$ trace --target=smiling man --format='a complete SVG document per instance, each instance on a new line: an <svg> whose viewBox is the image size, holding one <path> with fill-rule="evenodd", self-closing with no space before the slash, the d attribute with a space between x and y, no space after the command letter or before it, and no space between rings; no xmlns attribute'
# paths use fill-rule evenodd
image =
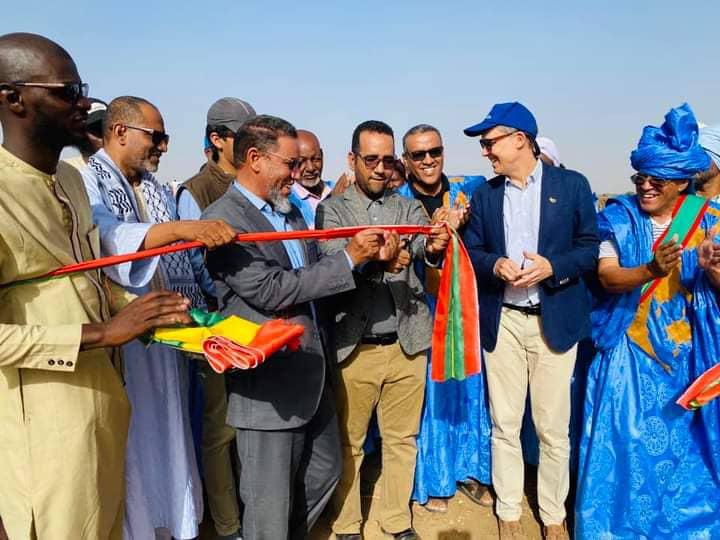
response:
<svg viewBox="0 0 720 540"><path fill-rule="evenodd" d="M298 130L298 139L299 155L301 160L299 174L296 181L293 185L290 200L301 212L309 228L314 228L316 210L321 201L330 196L335 182L322 179L323 163L323 152L318 139L314 133L306 130Z"/></svg>
<svg viewBox="0 0 720 540"><path fill-rule="evenodd" d="M493 500L486 485L490 483L490 420L486 397L485 374L479 374L462 381L439 383L432 381L428 370L425 398L418 442L418 451L413 498L423 504L427 510L441 513L447 511L448 499L456 493L456 484L473 501L484 506L492 506ZM441 135L437 128L427 124L419 124L409 129L403 137L403 160L407 168L407 183L398 188L398 194L420 201L427 216L449 221L452 226L461 230L469 217L469 202L475 189L486 180L481 176L455 176L448 178L444 172L444 149ZM419 265L417 271L425 285L426 298L431 311L435 311L440 271Z"/></svg>
<svg viewBox="0 0 720 540"><path fill-rule="evenodd" d="M337 483L340 471L338 425L321 336L323 312L313 301L356 288L352 271L355 266L383 256L383 231L369 229L354 236L343 251L319 260L317 243L294 241L234 244L208 253L207 265L215 281L222 314L239 316L260 324L272 318L285 318L306 328L299 350L278 352L256 369L229 374L228 424L235 426L238 452L242 469L238 490L244 503L242 535L245 540L304 539L327 503ZM299 211L289 201L292 186L301 169L296 129L289 123L277 117L261 115L244 123L235 136L234 153L237 170L236 180L224 195L206 209L202 219L225 219L240 232L301 230L307 227Z"/></svg>
<svg viewBox="0 0 720 540"><path fill-rule="evenodd" d="M483 346L492 422L492 482L496 492L501 538L525 538L521 523L524 467L520 439L520 433L528 389L535 428L540 441L540 463L538 471L538 501L547 539L563 539L569 537L565 528L565 501L569 488L569 450L570 386L576 355L577 342L589 334L589 302L582 274L595 270L598 250L597 224L590 186L582 174L548 165L539 160L540 151L535 141L538 130L534 115L519 102L496 104L483 121L464 130L467 136L479 136L483 154L490 162L497 176L478 188L472 198L470 219L465 231L464 239L478 279L481 341Z"/></svg>
<svg viewBox="0 0 720 540"><path fill-rule="evenodd" d="M125 527L128 538L143 539L169 533L176 538L192 538L198 534L198 525L202 518L202 492L190 429L189 404L189 359L177 350L158 344L149 346L136 340L124 346L124 361L126 386L132 407L126 472L128 489ZM174 199L167 186L161 185L152 174L158 170L161 157L167 150L169 137L165 131L163 118L156 107L143 98L124 96L115 99L109 104L104 124L104 148L91 157L83 174L95 221L99 229L103 255L114 255L162 246L181 240L199 240L211 248L233 240L235 232L223 222L178 221ZM132 292L139 293L162 287L181 292L191 300L193 307L205 308L205 297L199 283L210 279L197 252L179 252L157 258L110 267L104 271L112 279Z"/></svg>

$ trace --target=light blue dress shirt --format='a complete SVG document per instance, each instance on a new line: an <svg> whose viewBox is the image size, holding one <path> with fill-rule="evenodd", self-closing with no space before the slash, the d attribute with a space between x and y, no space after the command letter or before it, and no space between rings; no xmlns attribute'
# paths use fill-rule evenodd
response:
<svg viewBox="0 0 720 540"><path fill-rule="evenodd" d="M289 231L293 230L287 220L285 215L274 210L270 204L253 193L237 182L233 182L234 187L240 191L261 213L270 223L277 232ZM305 266L305 264L302 247L299 240L282 240L283 244L290 260L293 269L297 269Z"/></svg>
<svg viewBox="0 0 720 540"><path fill-rule="evenodd" d="M177 206L180 219L185 220L199 220L201 216L202 211L191 193L188 189L182 189L178 198L178 204Z"/></svg>
<svg viewBox="0 0 720 540"><path fill-rule="evenodd" d="M521 188L506 178L503 205L503 219L507 257L523 269L533 263L525 258L522 252L537 253L540 221L542 178L542 168L541 161L537 159L537 165L529 177L525 187ZM539 289L537 285L529 288L518 288L506 283L504 294L504 303L523 306L540 304Z"/></svg>

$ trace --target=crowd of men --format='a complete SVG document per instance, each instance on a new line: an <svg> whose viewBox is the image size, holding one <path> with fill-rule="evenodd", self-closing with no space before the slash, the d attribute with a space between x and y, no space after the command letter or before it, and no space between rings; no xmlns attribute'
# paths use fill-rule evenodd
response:
<svg viewBox="0 0 720 540"><path fill-rule="evenodd" d="M70 55L55 42L33 34L0 35L0 368L0 535L14 539L194 539L204 518L213 522L218 539L304 539L324 511L338 540L362 539L360 471L366 453L381 453L380 528L399 540L419 539L412 522L411 500L440 515L458 490L496 512L501 539L527 538L521 521L525 462L537 464L538 503L544 538L720 538L720 405L714 402L692 413L674 403L696 377L716 362L720 351L720 168L720 126L700 129L689 105L672 108L661 127L647 126L631 156L635 194L616 197L598 215L587 178L562 166L555 143L541 136L533 114L519 102L500 103L464 134L477 139L496 176L446 176L441 132L421 123L405 132L398 160L394 131L375 119L358 124L349 140L348 170L336 183L323 178L323 150L317 135L232 97L219 98L208 110L205 137L206 163L174 192L154 178L170 140L160 110L145 98L123 95L107 103L91 98ZM217 374L202 360L161 344L148 345L140 339L154 328L191 324L190 307L262 323L280 317L305 328L298 350L283 349L254 369ZM428 361L440 273L450 236L448 225L461 233L477 278L483 371L462 381L431 382ZM177 252L51 279L41 277L59 266L178 243L199 240L207 249ZM351 239L235 243L236 233L329 229L363 225ZM385 225L431 225L428 235L400 236ZM565 509L572 482L576 484L574 524L569 533ZM61 162L61 151L72 145L80 156Z"/></svg>

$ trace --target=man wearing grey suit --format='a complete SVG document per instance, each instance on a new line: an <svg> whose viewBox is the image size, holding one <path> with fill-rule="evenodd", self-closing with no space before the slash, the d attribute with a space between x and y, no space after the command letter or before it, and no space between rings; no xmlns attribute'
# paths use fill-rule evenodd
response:
<svg viewBox="0 0 720 540"><path fill-rule="evenodd" d="M372 260L394 257L398 249L397 235L384 234L376 229L368 229L352 238L344 249L319 261L315 242L288 241L251 244L234 244L208 253L207 266L214 279L222 315L233 314L258 323L274 318L285 318L306 328L298 352L279 352L253 370L231 373L228 377L229 393L227 423L236 428L237 447L242 468L239 490L244 503L243 536L246 540L304 538L331 496L341 471L338 430L333 398L329 390L325 358L318 327L319 311L311 301L356 288L352 268ZM237 169L236 180L224 195L205 210L203 219L223 219L239 232L284 231L307 228L301 213L289 203L290 186L297 177L300 164L296 129L285 120L269 116L259 116L245 122L235 134L234 153Z"/></svg>
<svg viewBox="0 0 720 540"><path fill-rule="evenodd" d="M415 272L412 261L436 265L449 240L447 230L438 226L427 238L417 237L407 243L392 261L367 263L356 269L357 289L331 299L335 302L334 346L339 364L338 410L340 419L343 459L343 471L334 502L338 513L332 527L338 539L359 540L362 525L359 472L363 457L363 445L372 413L376 408L382 443L382 492L380 526L396 539L410 540L419 538L413 529L409 504L413 484L416 453L415 439L418 431L424 394L426 363L425 351L430 347L432 324L421 281ZM358 225L429 224L427 215L418 201L405 198L387 189L395 164L393 131L387 124L375 120L359 124L353 135L349 164L355 173L356 182L340 196L330 198L320 204L316 217L316 229ZM346 248L344 240L333 240L320 244L324 257L336 257Z"/></svg>

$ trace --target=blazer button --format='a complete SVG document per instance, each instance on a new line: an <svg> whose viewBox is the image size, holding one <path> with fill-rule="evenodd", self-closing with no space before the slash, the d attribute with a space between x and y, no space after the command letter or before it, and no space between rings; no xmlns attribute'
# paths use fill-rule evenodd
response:
<svg viewBox="0 0 720 540"><path fill-rule="evenodd" d="M68 361L67 363L66 361L66 365L67 367L71 367L73 366L73 362L72 361Z"/></svg>
<svg viewBox="0 0 720 540"><path fill-rule="evenodd" d="M50 359L49 361L48 359L48 365L53 366L55 365L55 361L54 359Z"/></svg>
<svg viewBox="0 0 720 540"><path fill-rule="evenodd" d="M59 366L63 366L64 365L64 361L61 359L60 358L57 362L57 363Z"/></svg>

